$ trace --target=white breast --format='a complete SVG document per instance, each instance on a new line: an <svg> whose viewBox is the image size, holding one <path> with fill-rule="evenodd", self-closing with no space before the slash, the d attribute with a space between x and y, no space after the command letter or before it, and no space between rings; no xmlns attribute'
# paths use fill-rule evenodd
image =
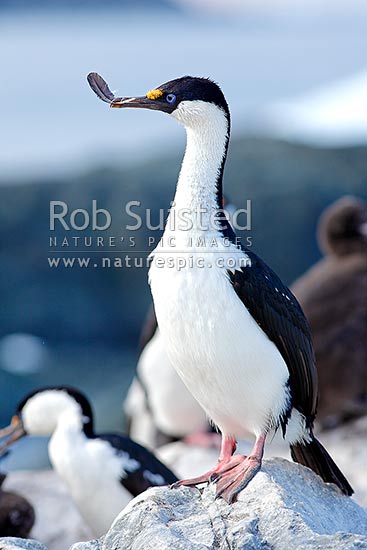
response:
<svg viewBox="0 0 367 550"><path fill-rule="evenodd" d="M243 437L250 433L258 435L265 427L285 409L288 399L286 384L289 374L285 362L275 346L258 326L236 294L223 267L215 267L219 260L226 263L231 256L237 264L242 253L235 248L213 252L210 248L195 250L189 247L170 256L188 258L194 255L204 257L205 267L188 266L181 269L157 266L157 262L153 261L150 271L150 281L158 322L169 358L191 392L211 418L225 434ZM165 263L170 253L159 246L154 253L155 261L159 256Z"/></svg>
<svg viewBox="0 0 367 550"><path fill-rule="evenodd" d="M107 532L114 519L132 498L131 494L120 484L119 479L122 469L120 460L108 443L100 440L90 440L81 432L66 429L65 425L59 425L50 441L49 448L49 454L51 462L54 468L67 484L74 500L81 514L92 530L94 534L98 537Z"/></svg>

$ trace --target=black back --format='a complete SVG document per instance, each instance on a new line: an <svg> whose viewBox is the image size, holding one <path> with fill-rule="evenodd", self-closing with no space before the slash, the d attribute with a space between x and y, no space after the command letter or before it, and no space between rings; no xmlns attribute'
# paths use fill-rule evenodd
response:
<svg viewBox="0 0 367 550"><path fill-rule="evenodd" d="M171 484L177 481L177 478L169 468L168 468L147 449L127 437L117 434L102 434L95 437L109 443L115 450L117 455L121 457L122 469L120 481L123 486L134 496L136 496L152 486L158 486ZM131 468L129 469L125 466L131 462Z"/></svg>

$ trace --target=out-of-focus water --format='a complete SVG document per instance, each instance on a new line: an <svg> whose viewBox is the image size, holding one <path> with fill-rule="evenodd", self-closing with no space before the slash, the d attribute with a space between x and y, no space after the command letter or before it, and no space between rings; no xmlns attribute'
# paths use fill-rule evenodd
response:
<svg viewBox="0 0 367 550"><path fill-rule="evenodd" d="M220 19L209 15L152 11L117 11L79 12L67 11L46 13L0 12L1 85L0 90L0 172L4 181L26 175L66 172L107 161L126 162L170 149L183 142L183 131L167 117L153 112L119 112L98 101L87 85L85 75L95 69L106 78L112 88L122 94L143 94L154 86L177 76L188 74L212 77L222 85L232 110L234 130L239 132L255 124L256 114L268 103L296 95L359 71L365 65L366 33L356 13L346 24L342 12L336 18L324 13L319 18L287 17L286 13L268 17L242 14L237 20L233 13Z"/></svg>

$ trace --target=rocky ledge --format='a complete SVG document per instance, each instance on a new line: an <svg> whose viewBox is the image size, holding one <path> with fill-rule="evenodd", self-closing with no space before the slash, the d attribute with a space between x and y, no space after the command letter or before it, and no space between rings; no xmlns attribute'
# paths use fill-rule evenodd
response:
<svg viewBox="0 0 367 550"><path fill-rule="evenodd" d="M39 542L31 539L24 539L16 537L0 537L0 550L47 550L46 546Z"/></svg>
<svg viewBox="0 0 367 550"><path fill-rule="evenodd" d="M71 550L176 550L292 550L361 550L367 547L367 512L352 499L344 496L334 486L325 484L312 471L283 459L271 459L264 462L263 469L240 495L238 502L229 507L223 500L214 498L214 487L209 486L201 492L197 489L184 488L172 490L168 488L153 488L133 500L116 519L109 531L102 539L73 545Z"/></svg>

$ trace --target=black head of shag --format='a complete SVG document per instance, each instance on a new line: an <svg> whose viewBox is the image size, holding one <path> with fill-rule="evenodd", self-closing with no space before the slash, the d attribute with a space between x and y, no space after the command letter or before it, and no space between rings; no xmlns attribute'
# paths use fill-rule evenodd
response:
<svg viewBox="0 0 367 550"><path fill-rule="evenodd" d="M365 202L353 196L344 196L326 209L321 216L318 229L318 233L320 248L326 253L338 256L344 256L355 253L366 251L367 239L367 206Z"/></svg>
<svg viewBox="0 0 367 550"><path fill-rule="evenodd" d="M182 102L186 102L201 101L214 104L225 112L229 118L229 108L223 93L218 84L207 78L184 76L167 82L147 92L145 96L137 97L119 97L115 98L104 80L96 73L90 73L87 78L90 85L99 98L108 103L113 108L143 108L162 111L170 114L177 109Z"/></svg>
<svg viewBox="0 0 367 550"><path fill-rule="evenodd" d="M182 102L186 102L201 101L213 104L222 109L225 113L229 115L229 108L222 91L218 85L210 79L186 76L165 83L150 91L144 97L134 98L116 98L111 103L111 107L115 108L124 107L139 107L162 111L170 114L177 109Z"/></svg>

